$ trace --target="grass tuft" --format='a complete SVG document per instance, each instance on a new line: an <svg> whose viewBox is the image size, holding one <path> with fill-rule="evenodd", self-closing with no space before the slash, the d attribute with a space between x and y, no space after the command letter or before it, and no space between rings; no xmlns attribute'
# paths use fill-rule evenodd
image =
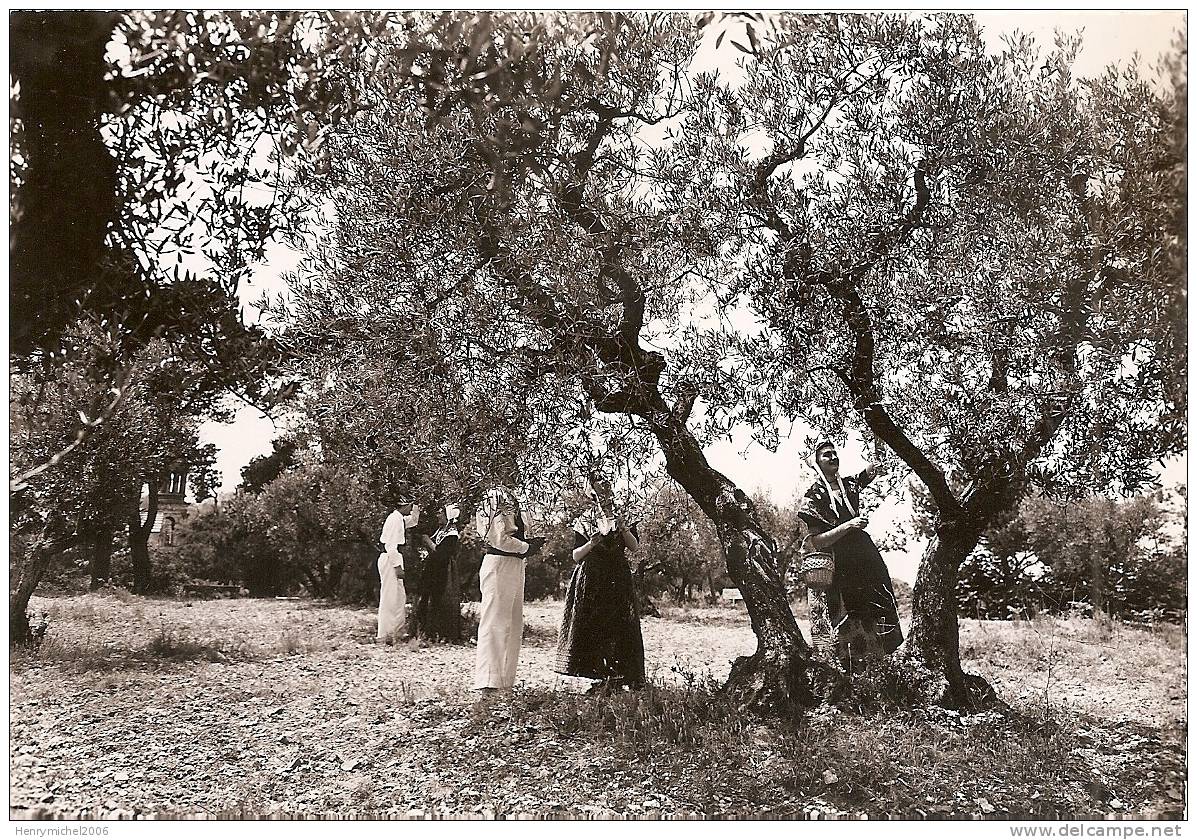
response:
<svg viewBox="0 0 1197 840"><path fill-rule="evenodd" d="M144 651L153 658L187 661L205 660L212 662L224 662L234 658L243 658L245 651L243 646L230 644L221 640L204 641L163 626L150 640Z"/></svg>

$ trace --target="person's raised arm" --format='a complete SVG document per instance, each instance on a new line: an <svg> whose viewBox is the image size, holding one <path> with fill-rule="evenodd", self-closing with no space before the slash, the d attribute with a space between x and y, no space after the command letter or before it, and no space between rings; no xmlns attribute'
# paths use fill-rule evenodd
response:
<svg viewBox="0 0 1197 840"><path fill-rule="evenodd" d="M638 548L640 544L635 523L630 526L625 527L622 518L616 517L616 527L627 550L634 551Z"/></svg>

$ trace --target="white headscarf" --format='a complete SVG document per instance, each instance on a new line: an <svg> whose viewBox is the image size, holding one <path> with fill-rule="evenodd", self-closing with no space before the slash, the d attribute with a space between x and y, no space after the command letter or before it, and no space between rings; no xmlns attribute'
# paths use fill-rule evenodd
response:
<svg viewBox="0 0 1197 840"><path fill-rule="evenodd" d="M832 512L834 513L835 496L830 483L817 461L817 455L821 449L830 447L838 451L833 442L827 439L822 439L816 443L807 461L815 470L828 493L829 501L832 505ZM854 516L858 515L849 498L839 471L837 469L836 480L841 497L845 506Z"/></svg>
<svg viewBox="0 0 1197 840"><path fill-rule="evenodd" d="M449 536L460 537L457 519L460 515L460 508L456 503L451 503L444 506L444 511L446 519L445 523L433 536L432 540L434 545L438 545Z"/></svg>

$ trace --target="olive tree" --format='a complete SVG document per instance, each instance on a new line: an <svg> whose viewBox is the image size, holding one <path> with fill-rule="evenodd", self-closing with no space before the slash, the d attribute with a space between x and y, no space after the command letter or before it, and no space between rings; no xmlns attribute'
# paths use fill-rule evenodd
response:
<svg viewBox="0 0 1197 840"><path fill-rule="evenodd" d="M675 196L694 195L710 237L721 245L718 291L726 306L744 305L758 317L754 331L729 335L738 367L759 378L759 414L801 419L830 435L856 424L884 443L925 488L934 512L933 536L920 565L905 656L930 672L929 692L952 705L975 705L989 687L960 669L955 590L958 569L988 527L1013 511L1029 488L1133 492L1151 479L1150 462L1184 448L1185 432L1183 273L1175 257L1185 236L1174 215L1183 204L1183 159L1175 142L1181 91L1153 89L1136 64L1089 81L1073 77L1070 67L1080 41L1064 39L1044 54L1023 37L991 57L970 17L943 15L928 18L849 16L788 17L746 49L742 84L707 78L672 159L698 175Z"/></svg>

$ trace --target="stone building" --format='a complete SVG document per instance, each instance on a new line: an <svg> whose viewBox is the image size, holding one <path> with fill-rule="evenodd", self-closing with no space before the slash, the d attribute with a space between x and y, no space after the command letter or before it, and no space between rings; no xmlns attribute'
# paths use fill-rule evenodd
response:
<svg viewBox="0 0 1197 840"><path fill-rule="evenodd" d="M177 545L177 529L189 515L189 504L185 501L188 469L185 464L176 464L161 474L157 489L157 515L151 530L149 545L153 547L172 547ZM143 523L148 509L148 497L143 496L140 507L141 518Z"/></svg>

